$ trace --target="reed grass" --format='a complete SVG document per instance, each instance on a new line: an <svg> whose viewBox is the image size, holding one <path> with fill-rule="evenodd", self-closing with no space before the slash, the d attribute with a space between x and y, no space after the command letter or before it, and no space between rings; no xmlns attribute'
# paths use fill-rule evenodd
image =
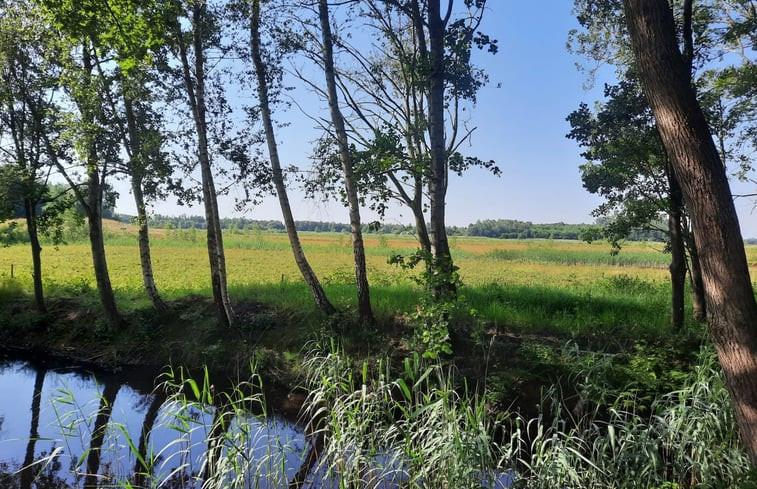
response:
<svg viewBox="0 0 757 489"><path fill-rule="evenodd" d="M161 387L168 397L154 429L172 430L176 439L157 451L144 451L125 427L111 426L100 450L117 452L118 442L129 449L128 459L111 459L98 476L100 487L254 488L297 487L367 488L394 487L401 489L489 488L664 489L690 487L713 488L749 487L749 462L740 444L722 374L712 348L702 348L696 367L680 377L680 386L646 404L629 391L614 396L586 395L588 388L602 389L606 354L584 352L568 344L563 354L580 356L581 371L562 381L577 387L579 399L565 396L560 382L543 392L540 415L529 419L510 412L495 417L482 397L465 389L450 367L412 355L393 365L385 358L369 362L352 360L334 341L324 340L313 344L305 354L303 383L310 390L301 417L303 435L287 436L267 413L262 383L252 363L248 379L227 390L216 389L206 369L196 379L180 368L168 370ZM79 404L62 388L56 401L63 436L92 437L92 421L101 414L91 406ZM84 480L94 475L81 470L89 454L86 449L73 465L74 475ZM317 457L307 464L311 447L317 447Z"/></svg>

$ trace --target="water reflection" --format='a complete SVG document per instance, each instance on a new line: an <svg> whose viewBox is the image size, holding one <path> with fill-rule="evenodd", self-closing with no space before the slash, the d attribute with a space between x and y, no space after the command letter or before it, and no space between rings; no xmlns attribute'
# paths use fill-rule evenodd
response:
<svg viewBox="0 0 757 489"><path fill-rule="evenodd" d="M319 454L323 449L323 439L316 435L306 437L297 425L281 418L254 416L254 401L243 396L237 403L226 391L207 385L210 396L226 402L188 402L153 389L153 374L96 375L81 369L62 368L37 362L0 358L0 488L45 489L120 487L145 488L151 487L174 488L225 487L274 488L338 488L340 482L329 476L327 469L319 466ZM389 489L401 486L408 476L400 459L384 452L366 460L366 477L373 481L371 487ZM514 484L512 472L499 472L489 477L496 479L490 487L504 488ZM217 410L212 404L228 406Z"/></svg>
<svg viewBox="0 0 757 489"><path fill-rule="evenodd" d="M285 487L300 467L305 441L302 431L292 423L278 418L260 418L234 411L221 412L208 406L189 405L170 400L160 391L153 392L149 382L109 375L96 375L82 370L50 368L27 361L0 359L0 420L0 487L30 489L77 487L90 488L130 484L134 487L153 487L156 481L163 481L163 487L199 487L203 479L228 477L229 471L215 473L207 468L220 465L209 460L228 464L236 457L241 466L254 468L239 476L246 478L249 487Z"/></svg>

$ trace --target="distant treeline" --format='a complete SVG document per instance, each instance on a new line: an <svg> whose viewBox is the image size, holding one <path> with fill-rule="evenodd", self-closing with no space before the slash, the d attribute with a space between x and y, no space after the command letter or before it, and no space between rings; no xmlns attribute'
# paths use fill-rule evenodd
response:
<svg viewBox="0 0 757 489"><path fill-rule="evenodd" d="M531 222L507 219L479 220L464 227L452 226L447 228L449 236L474 236L504 239L560 239L579 240L591 235L598 235L598 226L586 224L547 223L535 224ZM275 220L253 220L242 218L221 218L222 228L231 232L254 231L284 232L285 228L282 222ZM149 224L152 228L175 229L203 229L207 226L203 216L165 216L157 214L151 217ZM300 231L349 233L350 229L348 224L333 222L309 221L296 221L296 227ZM414 227L409 225L382 223L370 223L364 225L363 231L367 233L384 234L414 234ZM664 241L665 237L661 231L638 230L627 239L634 241ZM119 214L118 219L127 222L133 218Z"/></svg>

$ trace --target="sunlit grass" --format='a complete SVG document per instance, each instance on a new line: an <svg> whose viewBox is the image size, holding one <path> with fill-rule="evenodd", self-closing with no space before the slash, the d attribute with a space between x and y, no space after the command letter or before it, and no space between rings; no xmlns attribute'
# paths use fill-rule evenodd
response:
<svg viewBox="0 0 757 489"><path fill-rule="evenodd" d="M628 243L615 257L606 243L541 240L507 240L453 237L450 244L464 285L462 294L479 319L500 327L523 329L540 329L565 333L614 332L660 334L667 329L669 294L667 263L669 256L661 252L661 243ZM284 309L313 311L312 300L296 266L285 233L250 232L225 235L229 289L233 299L274 304ZM208 259L203 230L158 231L151 244L155 279L163 298L174 300L191 295L211 296ZM386 262L391 255L411 253L418 245L412 236L384 236L370 235L366 237L368 271L374 308L381 317L392 318L412 311L421 291L408 272ZM342 233L301 233L303 245L313 268L323 283L332 301L341 309L354 309L355 299L350 235ZM46 245L43 252L44 280L48 295L56 296L96 296L89 244L78 242L57 247ZM111 279L121 307L125 310L150 306L143 289L136 238L131 229L109 231L106 249ZM0 278L4 281L3 290L31 294L31 257L27 245L14 245L2 250L0 257ZM757 246L746 246L753 276L757 276ZM11 263L15 280L9 281Z"/></svg>

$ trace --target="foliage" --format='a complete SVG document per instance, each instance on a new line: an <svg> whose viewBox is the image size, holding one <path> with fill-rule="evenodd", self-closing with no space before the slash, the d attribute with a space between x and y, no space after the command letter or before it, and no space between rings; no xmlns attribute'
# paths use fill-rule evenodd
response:
<svg viewBox="0 0 757 489"><path fill-rule="evenodd" d="M596 217L605 219L601 232L615 246L635 229L649 229L667 232L667 226L656 228L660 221L662 213L670 212L672 206L668 162L650 110L639 84L632 73L626 73L626 77L616 85L605 87L606 103L597 106L593 112L585 103L567 117L572 129L567 136L577 141L585 150L581 155L587 160L580 168L584 187L590 192L603 196L606 201L591 213Z"/></svg>
<svg viewBox="0 0 757 489"><path fill-rule="evenodd" d="M650 413L637 410L638 400L633 393L618 395L606 412L590 409L577 414L564 404L558 390L548 390L542 403L543 415L530 420L519 419L514 422L510 440L505 446L505 461L524 467L516 487L541 488L592 488L705 487L725 488L735 486L746 477L749 463L739 443L728 394L713 351L704 348L697 367L682 380L683 387L667 394L653 402Z"/></svg>
<svg viewBox="0 0 757 489"><path fill-rule="evenodd" d="M408 256L396 255L389 257L389 263L397 265L406 271L414 269L418 264L422 263L423 267L420 273L411 277L417 284L423 287L425 293L420 299L415 312L411 314L412 322L415 328L416 338L423 350L424 357L434 359L442 355L450 355L452 351L450 335L451 320L462 308L463 300L457 294L457 290L463 285L456 265L450 268L438 266L437 259L429 252L425 250L419 250Z"/></svg>

